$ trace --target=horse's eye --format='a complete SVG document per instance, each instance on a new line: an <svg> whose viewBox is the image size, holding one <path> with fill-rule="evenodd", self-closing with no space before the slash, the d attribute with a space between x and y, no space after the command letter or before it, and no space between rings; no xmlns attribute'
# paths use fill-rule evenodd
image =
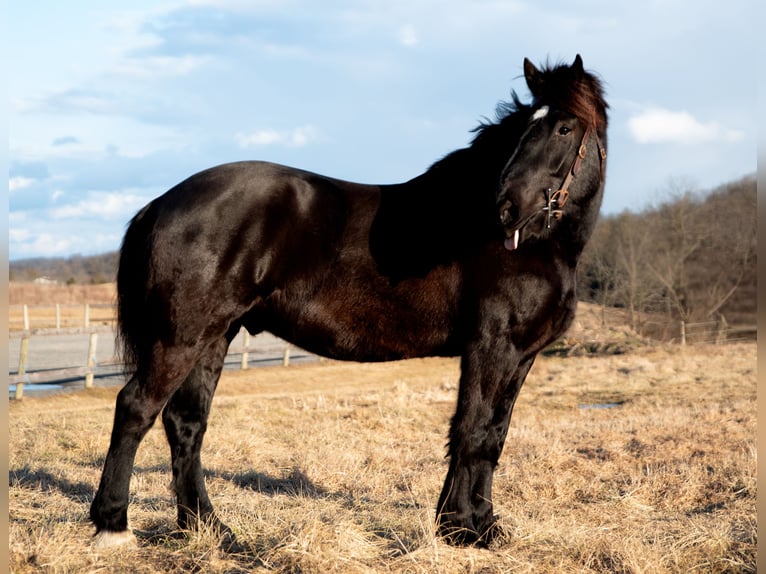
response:
<svg viewBox="0 0 766 574"><path fill-rule="evenodd" d="M558 131L559 135L563 135L562 136L569 134L571 131L571 129L569 127L565 126L561 126Z"/></svg>

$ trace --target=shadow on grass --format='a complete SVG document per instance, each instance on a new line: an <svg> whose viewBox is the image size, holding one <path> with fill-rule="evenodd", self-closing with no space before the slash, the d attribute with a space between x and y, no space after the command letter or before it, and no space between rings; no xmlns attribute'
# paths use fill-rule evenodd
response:
<svg viewBox="0 0 766 574"><path fill-rule="evenodd" d="M73 501L84 503L92 500L95 492L92 484L80 481L73 482L64 477L56 476L43 469L33 469L26 465L20 468L9 470L9 486L37 490L44 492L57 491Z"/></svg>
<svg viewBox="0 0 766 574"><path fill-rule="evenodd" d="M270 496L284 495L299 498L323 498L331 495L327 490L317 485L300 469L295 466L287 476L275 477L254 471L241 472L215 471L205 471L206 478L214 478L229 481L238 487Z"/></svg>

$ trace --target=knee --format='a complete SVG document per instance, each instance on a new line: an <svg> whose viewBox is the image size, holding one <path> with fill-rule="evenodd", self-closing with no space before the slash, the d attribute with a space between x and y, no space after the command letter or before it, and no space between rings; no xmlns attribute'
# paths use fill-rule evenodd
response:
<svg viewBox="0 0 766 574"><path fill-rule="evenodd" d="M141 395L139 387L135 380L131 380L118 394L116 402L115 417L115 428L119 427L124 430L127 427L134 427L142 430L147 428L152 425L159 412L159 407Z"/></svg>

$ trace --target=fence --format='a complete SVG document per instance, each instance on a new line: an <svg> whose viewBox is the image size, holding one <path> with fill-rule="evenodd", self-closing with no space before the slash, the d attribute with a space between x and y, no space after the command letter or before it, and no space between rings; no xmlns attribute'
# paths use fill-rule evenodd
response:
<svg viewBox="0 0 766 574"><path fill-rule="evenodd" d="M122 365L115 355L98 361L99 336L112 338L112 329L114 322L114 310L112 305L79 305L40 305L36 306L18 305L9 307L10 339L20 339L18 346L18 369L16 373L9 373L9 386L16 385L11 395L17 399L23 398L26 384L57 383L82 379L85 388L92 388L95 376L105 368L112 367L115 375L121 373ZM63 335L87 335L88 343L87 352L81 359L69 360L78 366L61 368L29 370L30 342L59 337ZM293 354L291 346L285 342L274 338L270 345L254 346L250 334L243 329L229 349L227 356L239 356L238 367L246 370L252 361L281 361L282 366L289 366L292 359L303 359L311 355L301 353ZM109 347L104 353L113 354Z"/></svg>
<svg viewBox="0 0 766 574"><path fill-rule="evenodd" d="M97 325L105 326L114 324L114 307L110 304L98 304L86 303L78 305L74 304L66 305L59 304L51 305L13 305L9 307L9 328L12 332L21 330L26 331L43 329L86 328Z"/></svg>
<svg viewBox="0 0 766 574"><path fill-rule="evenodd" d="M757 326L753 325L733 326L729 326L724 319L723 321L689 322L681 321L679 325L679 341L681 345L700 343L714 343L719 344L750 340L756 339L757 333Z"/></svg>
<svg viewBox="0 0 766 574"><path fill-rule="evenodd" d="M639 334L650 339L675 344L687 345L712 343L719 344L757 340L757 325L729 325L725 320L692 322L669 320L643 319L635 326Z"/></svg>
<svg viewBox="0 0 766 574"><path fill-rule="evenodd" d="M92 387L96 366L118 365L118 361L114 358L104 361L99 365L96 359L96 355L98 336L98 332L90 332L88 350L84 365L59 369L47 369L43 371L29 372L27 367L29 344L31 336L27 330L21 337L18 373L9 375L9 385L16 385L14 398L19 399L23 398L25 384L32 383L42 383L84 377L84 385L86 389Z"/></svg>

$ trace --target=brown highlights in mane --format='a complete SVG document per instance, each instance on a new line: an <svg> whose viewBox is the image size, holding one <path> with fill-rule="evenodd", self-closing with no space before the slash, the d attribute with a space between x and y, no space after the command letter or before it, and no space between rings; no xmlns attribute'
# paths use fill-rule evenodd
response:
<svg viewBox="0 0 766 574"><path fill-rule="evenodd" d="M553 108L562 110L573 115L586 125L594 125L599 132L603 132L606 127L606 111L608 107L604 99L602 83L596 76L584 70L581 58L578 54L572 66L561 65L553 66L545 64L540 71L526 58L524 62L524 71L527 82L535 101L535 106L547 105Z"/></svg>

